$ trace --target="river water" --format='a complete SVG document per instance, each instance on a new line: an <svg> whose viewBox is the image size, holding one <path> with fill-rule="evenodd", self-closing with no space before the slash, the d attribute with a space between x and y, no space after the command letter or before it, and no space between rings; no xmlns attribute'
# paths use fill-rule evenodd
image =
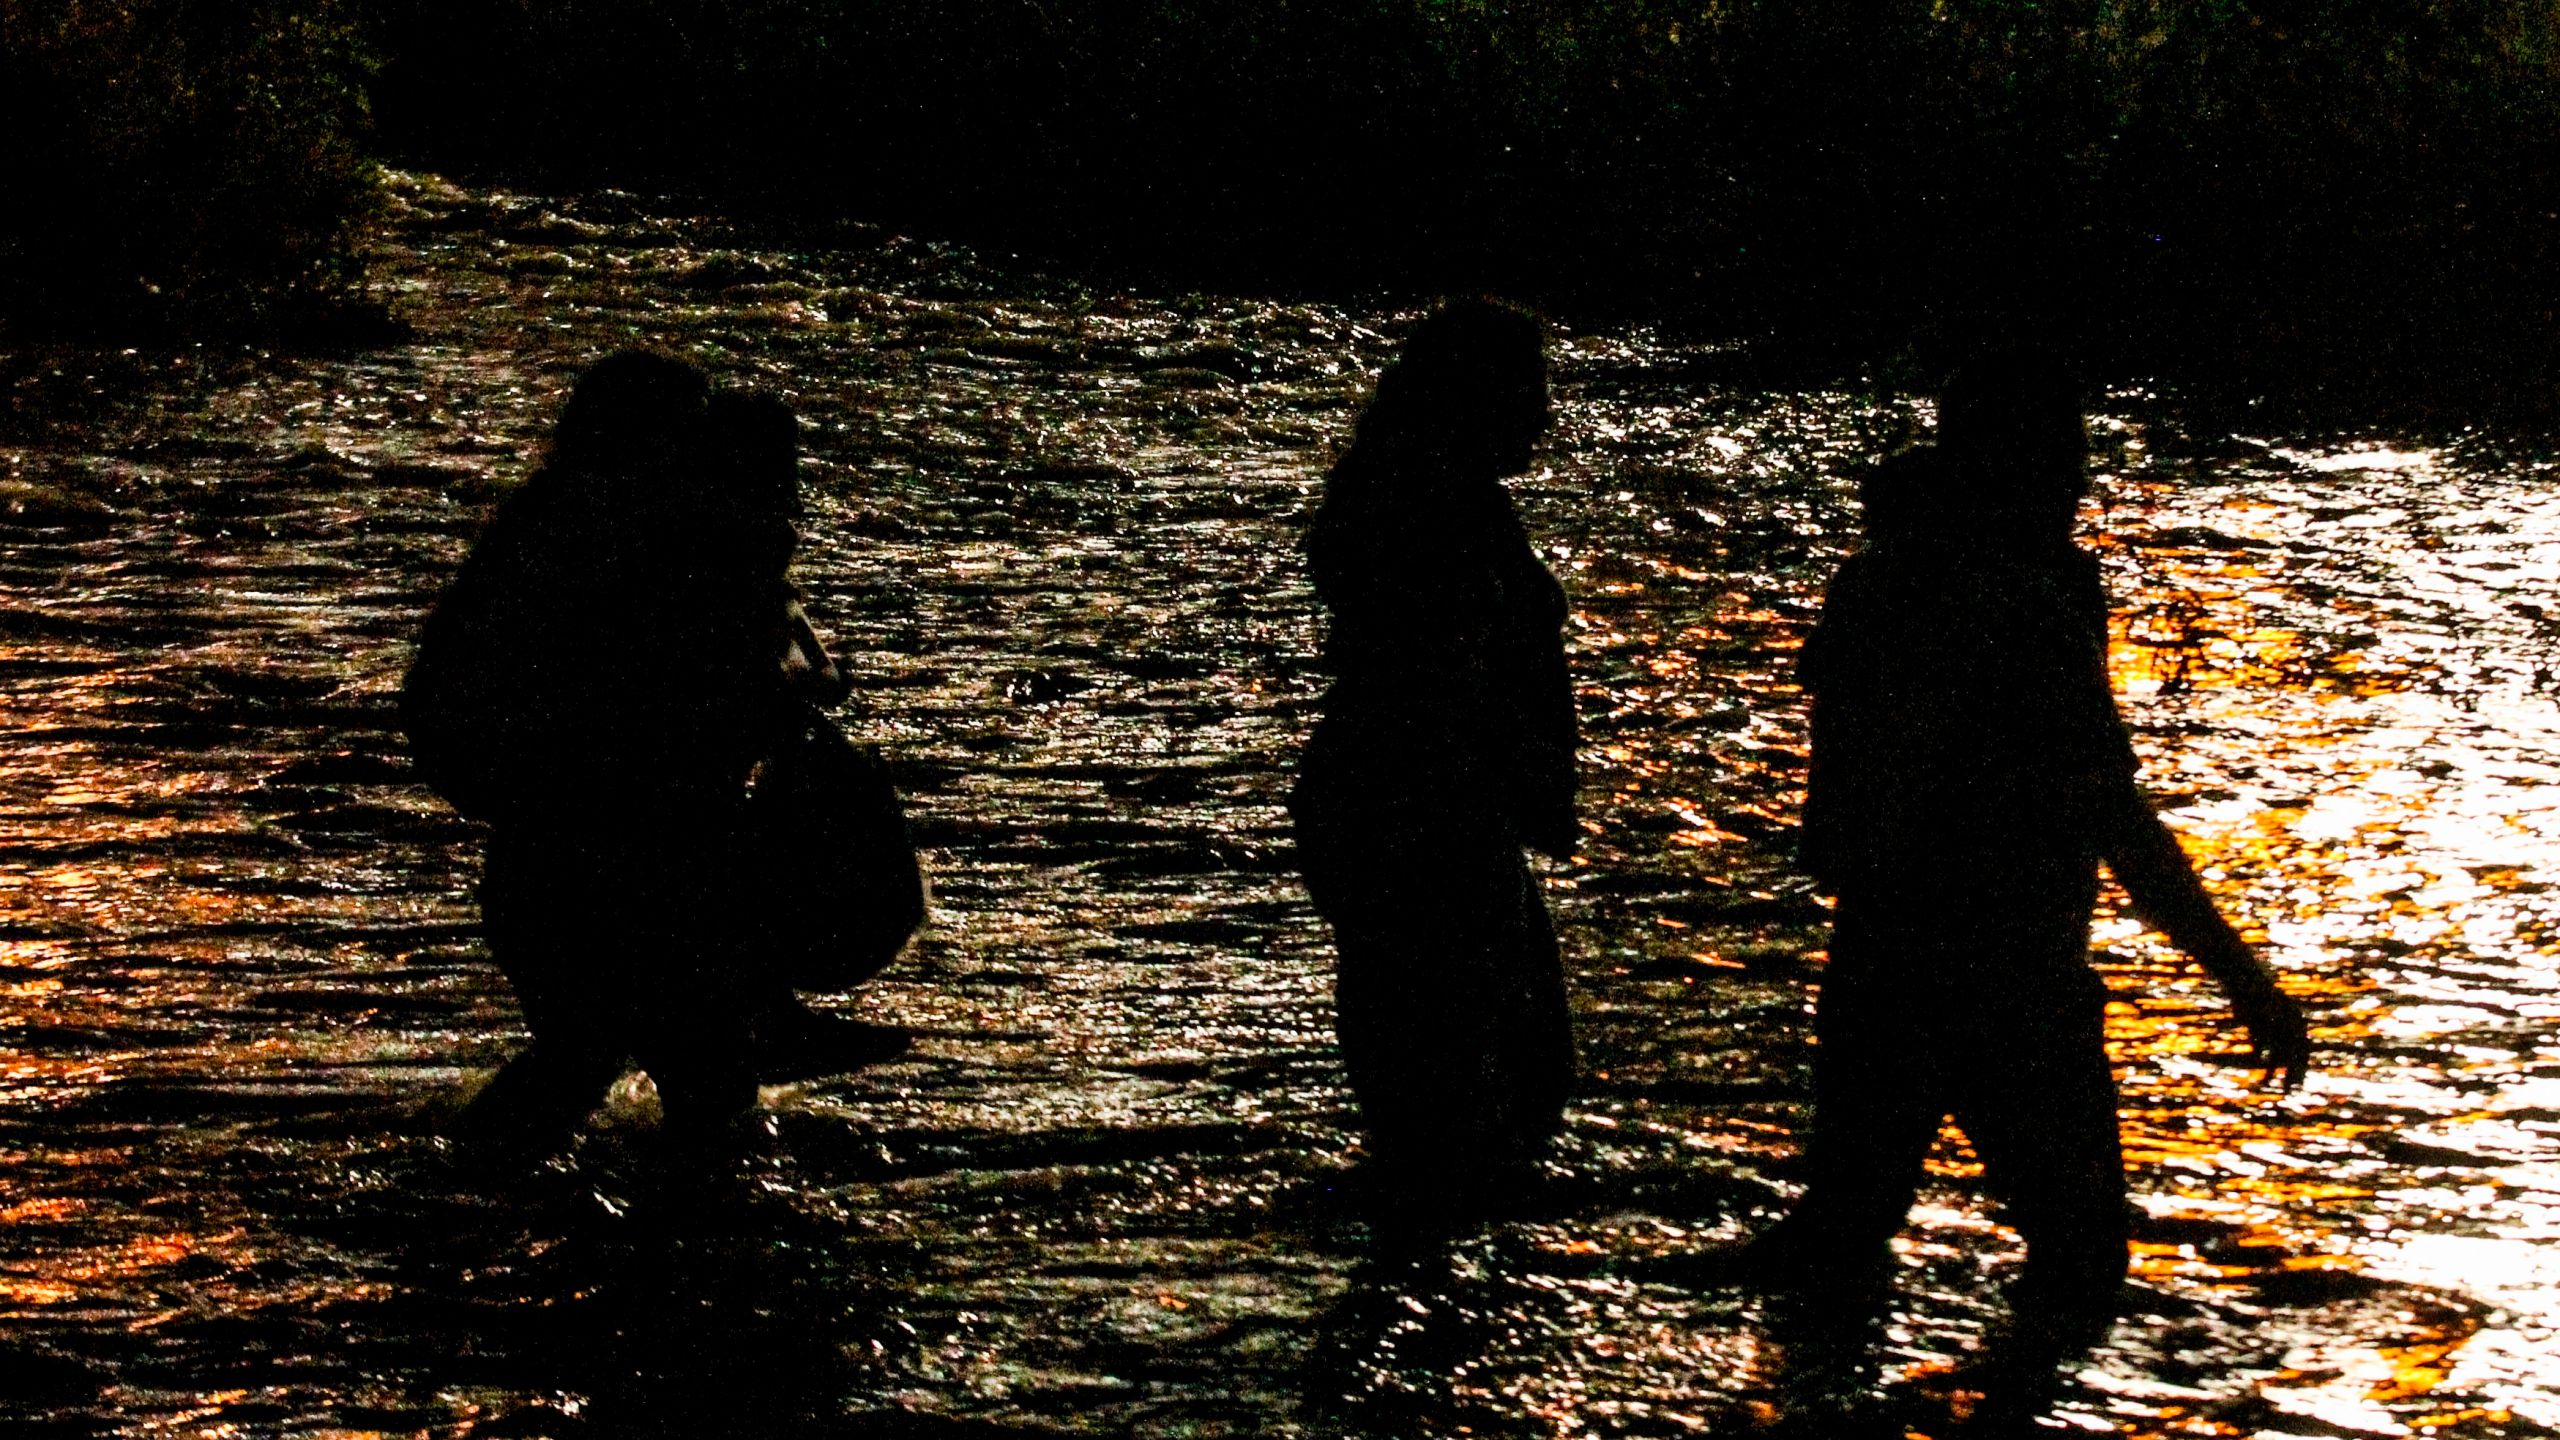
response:
<svg viewBox="0 0 2560 1440"><path fill-rule="evenodd" d="M1804 734L1790 661L1854 527L1856 469L1928 420L1895 396L1737 389L1731 353L1629 330L1558 337L1559 430L1517 496L1573 600L1590 846L1551 876L1588 1073L1546 1194L1429 1265L1364 1266L1346 1098L1327 1032L1327 942L1291 875L1280 797L1316 692L1316 620L1295 550L1327 460L1406 315L1375 307L1096 293L862 227L768 235L619 196L544 201L398 176L377 273L415 339L340 358L195 351L11 355L0 454L0 1414L31 1435L1527 1436L1749 1434L1789 1400L1754 1297L1701 1280L1688 1257L1767 1221L1791 1192L1824 911L1788 866ZM2142 1233L2131 1312L2064 1395L2060 1434L2494 1437L2560 1434L2560 899L2560 499L2539 437L2190 434L2172 400L2127 387L2106 403L2090 532L2115 587L2120 690L2171 820L2316 1016L2320 1066L2294 1096L2258 1090L2209 986L2131 923L2100 916ZM645 1084L627 1081L575 1150L528 1174L480 1166L437 1139L438 1121L522 1036L474 935L475 832L406 779L388 705L419 616L492 500L524 475L578 368L634 342L788 394L806 419L811 609L863 680L844 718L894 759L936 878L932 922L910 957L843 1007L914 1028L910 1057L858 1075L772 1089L736 1160L703 1177L663 1162ZM1946 1370L1979 1340L2016 1256L1951 1131L1904 1249L1880 1434L1943 1430Z"/></svg>

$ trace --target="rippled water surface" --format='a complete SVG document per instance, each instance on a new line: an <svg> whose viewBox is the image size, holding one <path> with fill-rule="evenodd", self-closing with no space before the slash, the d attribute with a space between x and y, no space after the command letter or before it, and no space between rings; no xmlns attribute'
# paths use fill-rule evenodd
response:
<svg viewBox="0 0 2560 1440"><path fill-rule="evenodd" d="M863 229L775 238L609 196L570 205L403 180L380 268L415 340L339 359L191 352L10 356L0 479L0 1418L59 1435L1017 1434L1395 1436L1749 1433L1785 1398L1753 1297L1696 1280L1683 1257L1763 1222L1790 1194L1824 911L1788 866L1804 732L1789 668L1829 567L1854 537L1854 472L1928 417L1894 398L1736 390L1719 353L1622 332L1559 340L1560 431L1516 493L1574 600L1591 844L1552 877L1589 1072L1547 1194L1435 1266L1364 1268L1345 1096L1328 1036L1327 943L1291 876L1280 797L1316 691L1315 620L1294 549L1328 458L1404 318L1384 310L1094 294ZM2141 1435L2545 1436L2560 1431L2560 901L2560 506L2545 449L2482 436L2338 440L2184 434L2170 405L2128 389L2110 402L2093 524L2119 603L2118 673L2155 788L2222 893L2317 1014L2322 1066L2294 1097L2257 1092L2210 988L2138 927L2101 916L2143 1230L2133 1311L2065 1397L2069 1428ZM704 1178L661 1162L644 1085L629 1081L577 1150L531 1176L479 1169L434 1137L439 1118L522 1037L474 934L475 834L407 780L387 706L418 618L492 500L521 478L578 367L638 341L788 394L808 421L811 608L864 678L847 723L895 757L937 878L930 931L882 983L834 1003L915 1028L910 1058L857 1076L774 1089L742 1158ZM2016 1256L1951 1132L1904 1254L1887 1407L1915 1435L1944 1428L1943 1373L1978 1341Z"/></svg>

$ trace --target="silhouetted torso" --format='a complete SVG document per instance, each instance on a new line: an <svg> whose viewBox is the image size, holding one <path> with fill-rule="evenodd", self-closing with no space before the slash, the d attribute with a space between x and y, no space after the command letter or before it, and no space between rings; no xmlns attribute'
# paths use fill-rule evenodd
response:
<svg viewBox="0 0 2560 1440"><path fill-rule="evenodd" d="M2135 759L2114 705L2106 670L2106 601L2095 560L2063 538L1982 545L1960 525L1888 520L1867 547L1841 565L1801 660L1801 677L1812 698L1813 743L1802 843L1807 866L1849 906L1923 904L1942 917L2014 918L2018 907L2084 909L2110 825L2134 781ZM1887 463L1908 469L1944 463L1923 450Z"/></svg>
<svg viewBox="0 0 2560 1440"><path fill-rule="evenodd" d="M457 708L478 717L485 764L494 771L481 809L508 822L583 825L722 803L737 792L767 744L785 693L778 661L786 599L779 575L757 576L735 551L707 545L695 516L625 508L606 488L546 474L502 506L421 640L422 661L455 668L451 682L465 693Z"/></svg>
<svg viewBox="0 0 2560 1440"><path fill-rule="evenodd" d="M1297 809L1302 823L1320 827L1380 824L1503 836L1509 843L1569 852L1573 842L1575 715L1560 637L1566 609L1561 587L1537 560L1500 481L1395 476L1339 487L1323 507L1308 546L1316 583L1331 618L1325 658L1335 678L1305 760Z"/></svg>
<svg viewBox="0 0 2560 1440"><path fill-rule="evenodd" d="M1291 803L1310 894L1335 931L1337 1034L1387 1200L1380 1225L1428 1232L1514 1200L1528 1164L1558 1127L1574 1066L1558 947L1524 844L1567 855L1574 847L1574 708L1561 642L1563 591L1535 557L1498 479L1446 484L1438 474L1391 473L1337 478L1309 544L1318 586L1333 621L1326 657L1334 676Z"/></svg>

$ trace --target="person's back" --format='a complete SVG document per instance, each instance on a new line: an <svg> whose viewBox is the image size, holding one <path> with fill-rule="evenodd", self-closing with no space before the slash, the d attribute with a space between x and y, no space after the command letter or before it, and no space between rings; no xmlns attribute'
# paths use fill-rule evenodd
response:
<svg viewBox="0 0 2560 1440"><path fill-rule="evenodd" d="M1817 877L1851 903L1909 905L1990 915L2027 903L2085 904L2107 826L2136 770L2130 744L2114 708L2105 670L2106 606L2096 563L2066 538L1990 522L1960 497L1977 488L1944 452L1924 448L1885 462L1877 485L1935 493L1940 510L1920 516L1873 515L1867 547L1842 564L1800 663L1801 680L1814 698L1813 764L1803 831L1804 859Z"/></svg>

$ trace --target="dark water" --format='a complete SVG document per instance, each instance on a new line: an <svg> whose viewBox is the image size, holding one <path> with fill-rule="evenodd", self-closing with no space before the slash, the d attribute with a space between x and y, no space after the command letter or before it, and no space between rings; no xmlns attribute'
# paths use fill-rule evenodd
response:
<svg viewBox="0 0 2560 1440"><path fill-rule="evenodd" d="M1822 910L1786 865L1804 735L1788 671L1826 570L1853 535L1852 473L1926 414L1894 400L1731 389L1718 353L1621 332L1560 342L1560 433L1517 493L1574 599L1591 846L1552 878L1590 1074L1540 1211L1413 1271L1364 1269L1320 932L1291 877L1279 797L1315 691L1315 621L1293 551L1327 460L1402 318L1382 310L1092 294L860 228L778 241L610 197L569 205L405 181L380 263L416 341L340 360L192 352L10 356L0 590L0 1414L28 1433L217 1436L760 1434L1416 1437L1749 1434L1784 1397L1751 1297L1687 1280L1680 1258L1758 1223L1790 1194ZM2145 1229L2133 1312L2067 1394L2067 1429L2145 1435L2541 1436L2560 1428L2560 900L2560 551L2548 450L2486 436L2360 442L2183 434L2170 406L2128 390L2101 431L2122 682L2156 786L2220 892L2259 924L2328 1047L2300 1095L2265 1098L2201 979L2128 924L2102 919ZM931 929L886 981L838 1003L916 1028L911 1059L853 1077L775 1089L740 1162L699 1180L660 1162L646 1086L629 1082L577 1152L532 1175L481 1172L433 1138L436 1120L520 1039L511 1003L473 940L474 833L405 781L387 704L417 618L492 498L521 476L578 367L640 341L787 393L808 419L812 609L865 679L846 717L895 756L937 875ZM1926 1435L1948 1414L1933 1382L1978 1339L2015 1257L1951 1135L1904 1255L1889 1412Z"/></svg>

